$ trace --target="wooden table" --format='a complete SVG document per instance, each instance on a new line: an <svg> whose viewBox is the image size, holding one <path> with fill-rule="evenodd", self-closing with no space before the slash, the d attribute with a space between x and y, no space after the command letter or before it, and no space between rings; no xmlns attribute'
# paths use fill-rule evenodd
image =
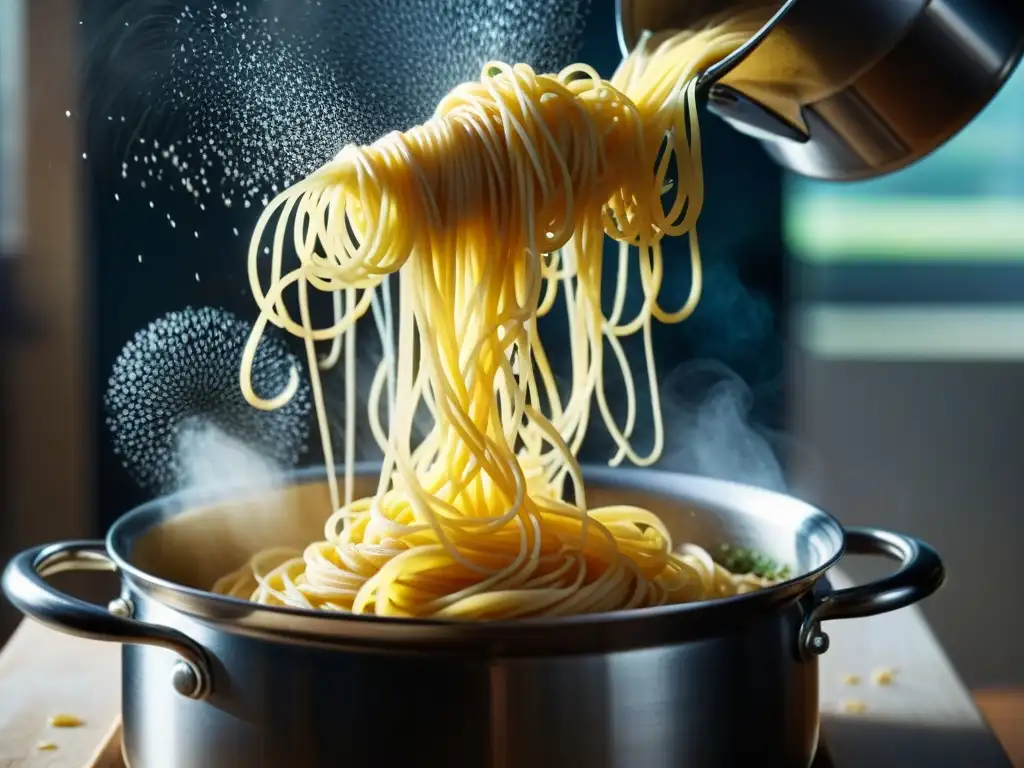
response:
<svg viewBox="0 0 1024 768"><path fill-rule="evenodd" d="M920 612L912 607L885 616L826 623L832 643L821 662L822 739L829 757L817 761L815 768L906 768L911 765L932 768L1007 768L1012 765L980 714ZM0 656L0 768L123 768L117 748L101 754L120 709L118 646L68 637L25 621ZM82 717L87 725L76 729L51 729L47 724L48 717L64 711ZM882 667L897 670L892 686L877 686L871 681L872 673ZM35 746L43 739L58 743L57 751L39 752ZM845 712L847 702L861 703L866 711L856 714ZM861 677L858 685L849 685L844 679L852 675Z"/></svg>
<svg viewBox="0 0 1024 768"><path fill-rule="evenodd" d="M85 640L55 632L31 621L23 621L0 655L0 768L82 768L89 765L98 768L121 768L119 750L115 750L118 762L101 761L100 756L119 717L120 707L120 649L118 645ZM63 713L72 714L86 721L81 728L57 729L48 727L49 716ZM55 751L39 751L36 745L48 741L58 745Z"/></svg>
<svg viewBox="0 0 1024 768"><path fill-rule="evenodd" d="M837 768L904 768L917 765L933 768L1008 768L1011 764L918 608L910 608L881 616L827 623L823 625L831 640L830 650L821 658L821 702L823 739ZM873 671L885 668L898 670L892 686L875 686L870 679ZM844 712L844 701L861 701L867 708L861 715ZM861 683L853 687L843 681L849 675L860 675Z"/></svg>

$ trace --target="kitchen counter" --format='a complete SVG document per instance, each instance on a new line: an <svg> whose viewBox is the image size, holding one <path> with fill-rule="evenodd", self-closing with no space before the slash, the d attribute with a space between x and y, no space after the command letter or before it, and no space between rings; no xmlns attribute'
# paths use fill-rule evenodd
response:
<svg viewBox="0 0 1024 768"><path fill-rule="evenodd" d="M918 609L910 608L882 616L826 623L824 627L831 639L830 649L821 659L822 751L814 768L903 768L920 765L935 768L1007 768L1011 765ZM120 701L118 646L61 635L32 622L23 622L0 656L0 768L123 768L117 749L105 749L118 716ZM50 729L46 719L58 712L78 715L86 725L71 729ZM877 685L872 678L880 669L893 671L891 685ZM38 751L40 741L51 741L59 747L52 751ZM845 579L833 573L833 582L841 586ZM851 685L851 675L860 679Z"/></svg>
<svg viewBox="0 0 1024 768"><path fill-rule="evenodd" d="M1011 762L976 707L973 700L918 608L912 607L879 616L824 623L831 640L830 650L821 658L821 690L822 736L835 768L904 768L918 765L933 768L1009 768ZM871 681L874 671L895 670L891 686L878 686ZM846 712L848 703L863 704L863 713ZM831 579L836 586L845 586L845 578L833 572ZM845 679L852 674L861 677L858 685L848 685Z"/></svg>

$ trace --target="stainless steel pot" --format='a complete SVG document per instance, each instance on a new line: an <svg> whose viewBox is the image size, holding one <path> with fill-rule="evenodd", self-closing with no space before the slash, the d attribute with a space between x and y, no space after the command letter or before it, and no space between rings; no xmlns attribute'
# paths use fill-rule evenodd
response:
<svg viewBox="0 0 1024 768"><path fill-rule="evenodd" d="M711 13L758 5L778 8L778 12L751 42L705 76L701 85L708 88L708 107L734 127L761 140L769 154L782 166L805 176L836 180L875 177L904 167L940 147L982 111L1016 67L1024 51L1024 3L1019 0L784 0L632 0L617 0L620 45L624 55L634 47L644 29L654 32L689 28ZM784 40L786 64L813 76L814 84L790 91L753 91L730 78L739 76L743 61L780 54L772 40Z"/></svg>
<svg viewBox="0 0 1024 768"><path fill-rule="evenodd" d="M384 619L272 608L213 595L204 589L260 546L303 544L319 536L328 502L322 470L301 472L273 497L226 493L212 498L186 493L159 499L122 516L102 541L73 541L37 547L17 555L3 572L3 591L22 612L61 631L123 643L124 752L133 768L327 767L382 768L418 765L457 768L732 768L743 765L808 766L818 741L818 655L829 647L820 621L876 614L909 605L931 594L943 582L943 566L931 547L910 537L875 529L846 529L826 513L794 498L727 482L648 470L600 468L586 471L590 504L627 500L661 514L675 537L715 549L721 542L756 549L793 568L796 577L765 590L712 602L550 620L474 623ZM55 590L43 578L54 571L100 567L119 571L124 592L105 610ZM901 562L900 570L878 582L836 591L822 577L840 558L846 552L887 555ZM376 472L364 467L359 490L371 492Z"/></svg>

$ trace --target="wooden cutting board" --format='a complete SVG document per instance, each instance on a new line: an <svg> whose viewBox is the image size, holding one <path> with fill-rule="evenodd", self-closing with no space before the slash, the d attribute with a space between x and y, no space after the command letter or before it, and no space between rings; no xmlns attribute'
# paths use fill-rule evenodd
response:
<svg viewBox="0 0 1024 768"><path fill-rule="evenodd" d="M122 768L119 733L115 735L120 716L120 645L86 640L50 630L33 621L23 621L0 654L0 768ZM49 717L58 714L74 715L84 721L84 725L74 728L53 728L48 725ZM51 742L58 747L51 751L41 751L36 746L42 742Z"/></svg>

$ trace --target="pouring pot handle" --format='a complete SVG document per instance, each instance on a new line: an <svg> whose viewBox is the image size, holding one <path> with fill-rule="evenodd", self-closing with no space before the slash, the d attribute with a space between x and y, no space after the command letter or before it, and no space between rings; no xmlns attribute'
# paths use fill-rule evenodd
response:
<svg viewBox="0 0 1024 768"><path fill-rule="evenodd" d="M871 527L850 527L845 529L845 554L861 554L882 555L901 562L900 568L894 573L872 582L829 592L817 602L804 619L800 633L800 653L805 659L826 652L829 644L828 636L819 628L821 621L875 615L899 609L915 603L929 596L939 588L945 579L945 570L941 560L933 548L921 540L888 530Z"/></svg>
<svg viewBox="0 0 1024 768"><path fill-rule="evenodd" d="M76 540L44 545L25 550L11 560L2 575L2 587L11 603L27 616L58 631L91 639L154 646L170 650L180 657L173 670L172 683L179 694L198 700L206 698L211 690L210 665L203 647L177 630L131 619L131 603L123 598L113 601L107 610L57 590L45 580L46 576L65 571L117 571L116 565L107 553L103 542L99 540Z"/></svg>

